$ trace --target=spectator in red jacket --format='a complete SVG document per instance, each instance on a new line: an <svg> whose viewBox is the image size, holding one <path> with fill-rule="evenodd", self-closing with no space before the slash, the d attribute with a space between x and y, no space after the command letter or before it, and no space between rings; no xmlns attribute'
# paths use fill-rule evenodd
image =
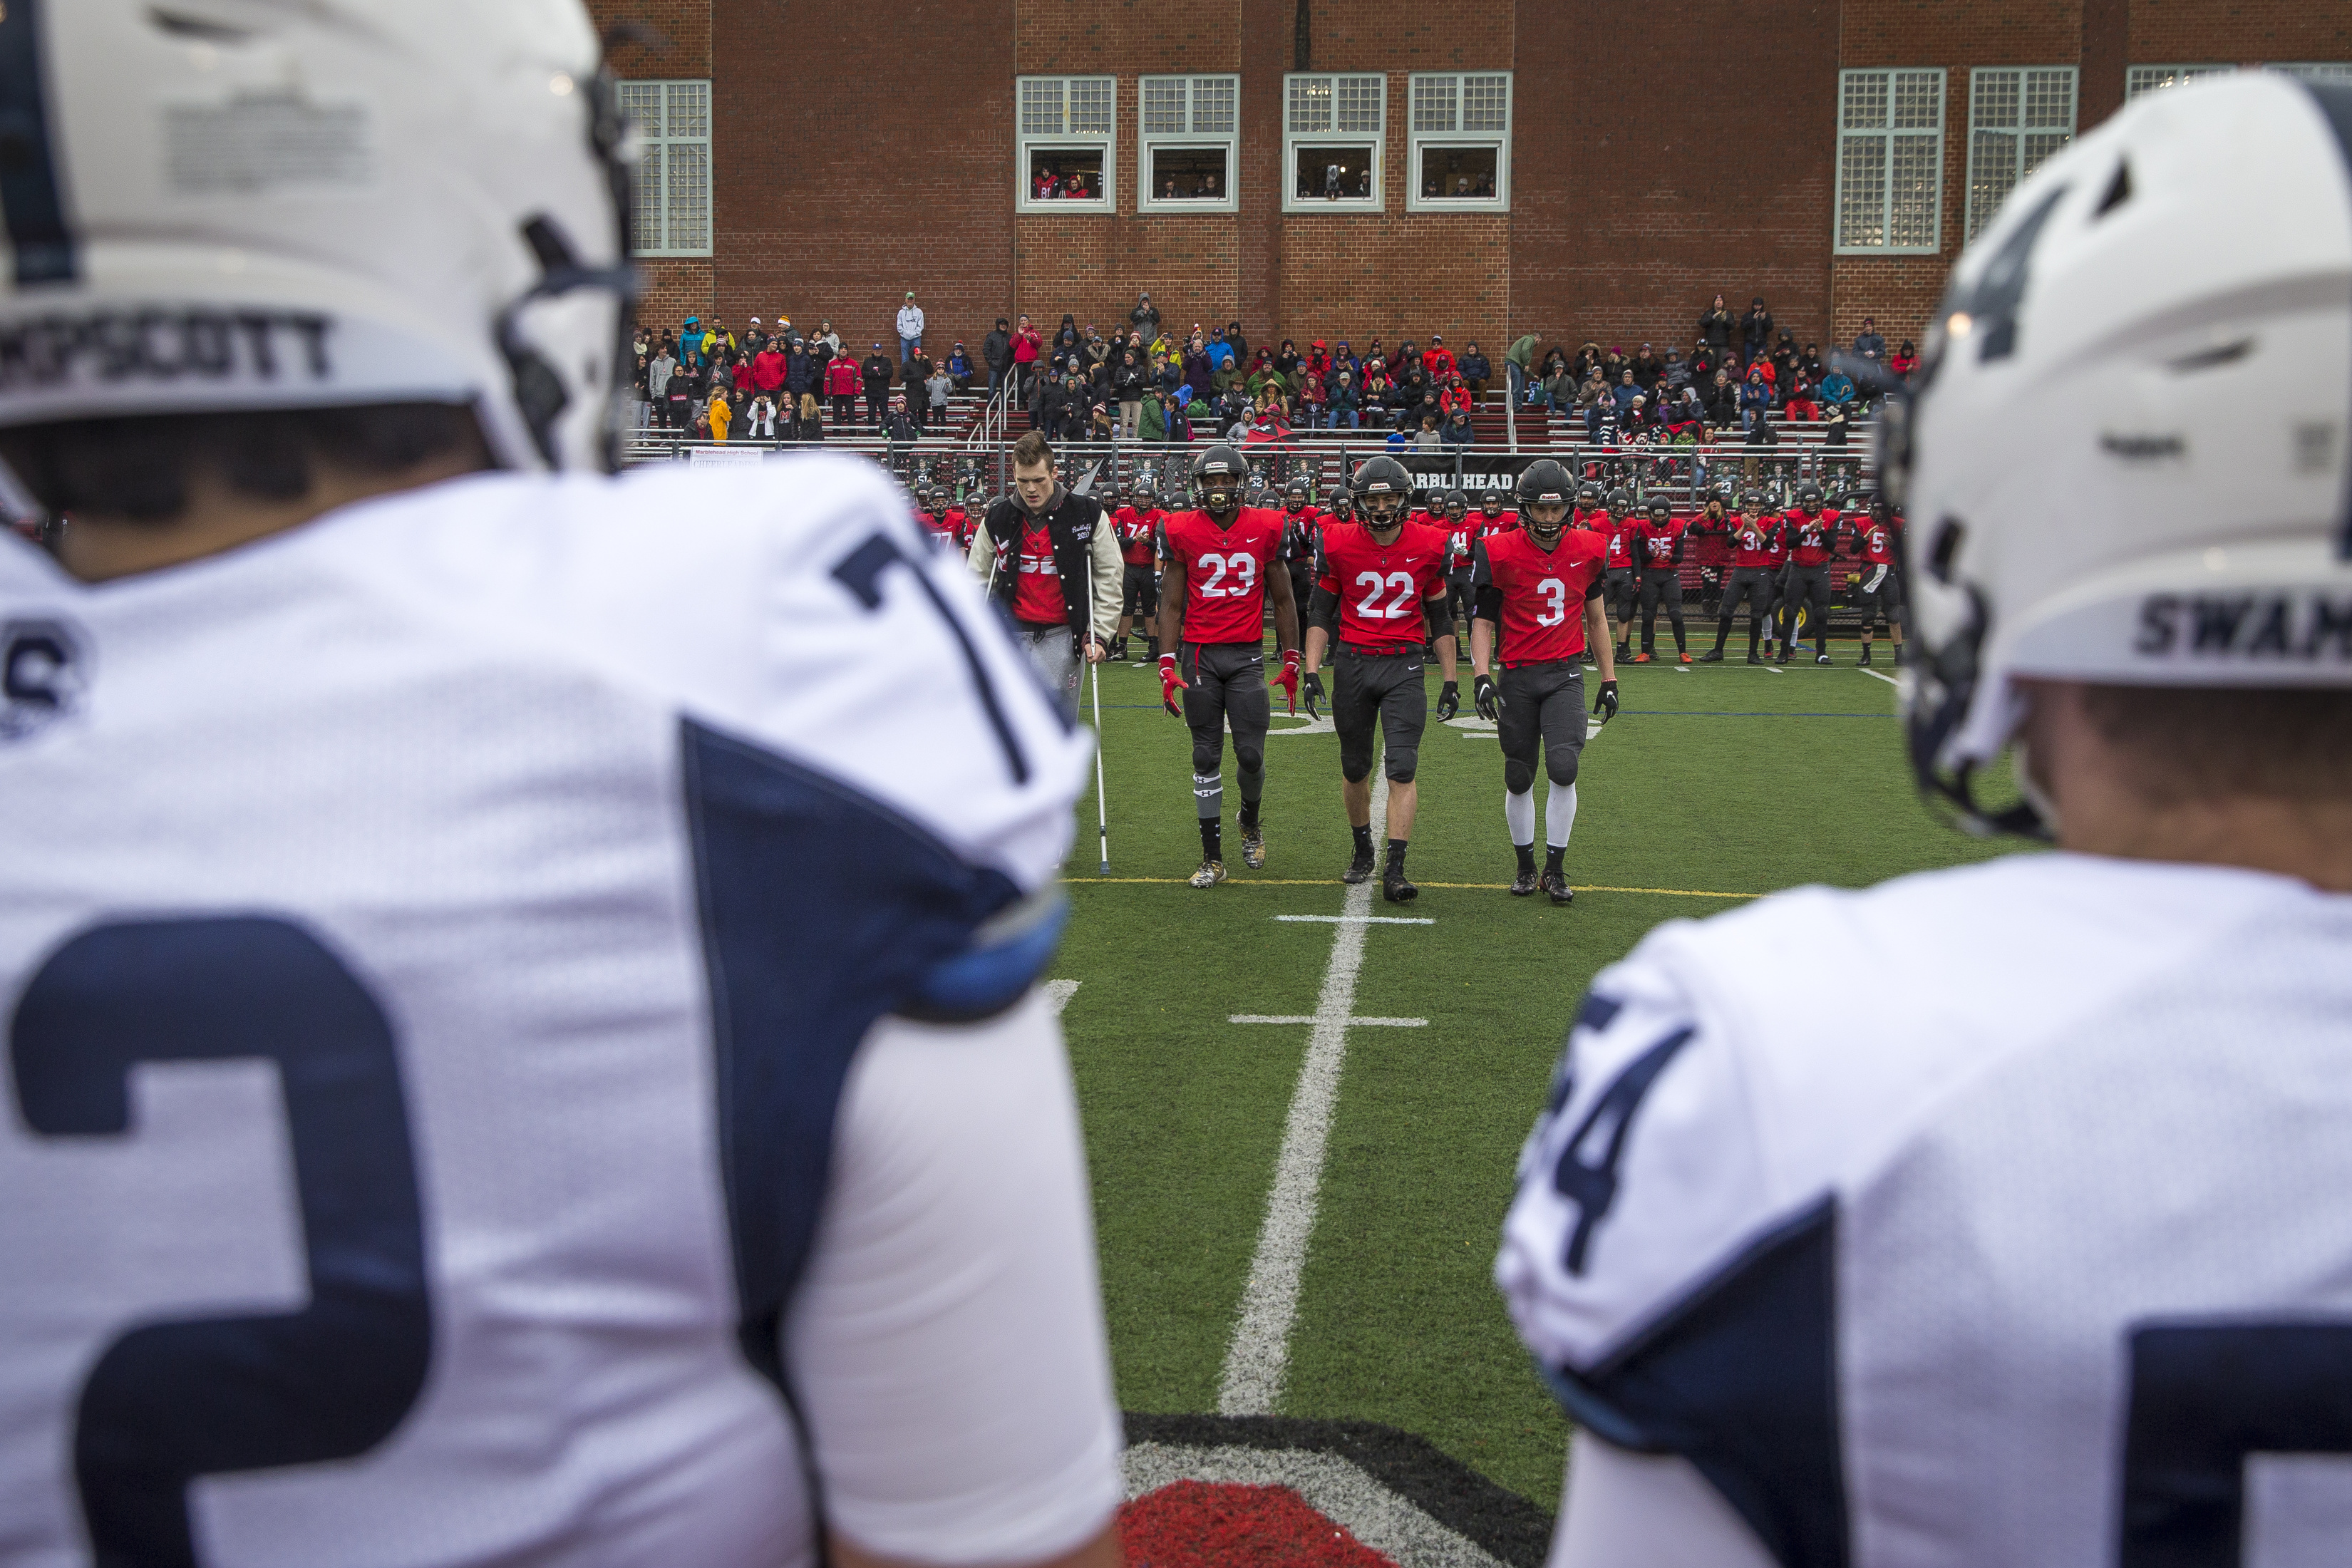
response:
<svg viewBox="0 0 2352 1568"><path fill-rule="evenodd" d="M1013 395L1016 400L1025 404L1028 400L1043 343L1042 337L1025 313L1018 317L1016 328L1013 337L1013 363L1016 383Z"/></svg>
<svg viewBox="0 0 2352 1568"><path fill-rule="evenodd" d="M1431 333L1429 346L1422 354L1423 368L1433 384L1441 384L1455 371L1455 359L1451 351L1444 347L1443 333Z"/></svg>
<svg viewBox="0 0 2352 1568"><path fill-rule="evenodd" d="M1448 372L1444 378L1444 384L1439 395L1439 406L1442 415L1449 416L1457 412L1468 413L1474 399L1458 372Z"/></svg>
<svg viewBox="0 0 2352 1568"><path fill-rule="evenodd" d="M780 340L770 340L769 343L752 356L751 366L751 384L755 392L776 401L786 379L786 356L779 348Z"/></svg>
<svg viewBox="0 0 2352 1568"><path fill-rule="evenodd" d="M827 363L824 374L824 391L831 403L836 434L842 433L856 421L856 402L863 383L857 361L845 354L833 359Z"/></svg>

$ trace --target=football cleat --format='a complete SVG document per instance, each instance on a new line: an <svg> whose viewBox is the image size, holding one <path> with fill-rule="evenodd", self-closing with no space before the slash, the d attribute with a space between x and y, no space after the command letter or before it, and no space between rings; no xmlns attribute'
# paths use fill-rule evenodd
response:
<svg viewBox="0 0 2352 1568"><path fill-rule="evenodd" d="M1691 665L1695 660L1687 652L1683 652L1678 655L1678 662L1683 665Z"/></svg>
<svg viewBox="0 0 2352 1568"><path fill-rule="evenodd" d="M1653 656L1648 650L1633 655L1630 662L1637 664L1645 664L1653 661Z"/></svg>
<svg viewBox="0 0 2352 1568"><path fill-rule="evenodd" d="M1752 666L1764 664L1765 660L1759 653L1752 652L1747 657L1747 663Z"/></svg>
<svg viewBox="0 0 2352 1568"><path fill-rule="evenodd" d="M1343 876L1343 882L1351 885L1360 884L1369 879L1373 875L1376 866L1373 853L1369 849L1358 851Z"/></svg>
<svg viewBox="0 0 2352 1568"><path fill-rule="evenodd" d="M1261 869L1265 863L1266 854L1262 827L1250 827L1243 830L1242 838L1243 857L1245 867L1252 869Z"/></svg>
<svg viewBox="0 0 2352 1568"><path fill-rule="evenodd" d="M1566 906L1571 904L1574 897L1572 889L1567 884L1563 872L1548 870L1541 874L1540 886L1555 906Z"/></svg>
<svg viewBox="0 0 2352 1568"><path fill-rule="evenodd" d="M1197 889L1207 889L1214 887L1227 879L1227 873L1221 860L1203 860L1190 879L1190 885Z"/></svg>
<svg viewBox="0 0 2352 1568"><path fill-rule="evenodd" d="M1869 668L1873 662L1872 647L1866 644L1861 649L1857 661L1857 667Z"/></svg>
<svg viewBox="0 0 2352 1568"><path fill-rule="evenodd" d="M1385 872L1382 880L1382 896L1388 902L1410 902L1417 897L1418 888L1400 871Z"/></svg>
<svg viewBox="0 0 2352 1568"><path fill-rule="evenodd" d="M1538 873L1532 868L1517 871L1508 889L1513 896L1525 897L1532 895L1538 890L1539 883Z"/></svg>
<svg viewBox="0 0 2352 1568"><path fill-rule="evenodd" d="M1785 665L1790 662L1791 652L1786 648L1782 648L1775 657L1775 662L1780 665Z"/></svg>
<svg viewBox="0 0 2352 1568"><path fill-rule="evenodd" d="M1696 662L1703 663L1713 663L1721 662L1723 658L1723 651L1719 648L1716 648L1700 655Z"/></svg>
<svg viewBox="0 0 2352 1568"><path fill-rule="evenodd" d="M1816 654L1814 662L1818 665L1824 666L1829 665L1832 662L1831 655L1825 651L1821 651Z"/></svg>

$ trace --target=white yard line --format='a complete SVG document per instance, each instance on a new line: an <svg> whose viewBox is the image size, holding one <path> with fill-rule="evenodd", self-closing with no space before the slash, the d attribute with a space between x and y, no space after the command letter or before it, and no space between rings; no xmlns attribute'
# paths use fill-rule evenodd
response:
<svg viewBox="0 0 2352 1568"><path fill-rule="evenodd" d="M1272 1016L1235 1015L1229 1016L1228 1023L1238 1025L1286 1025L1292 1026L1311 1025L1318 1020L1312 1016ZM1420 1027L1428 1026L1427 1018L1353 1016L1347 1021L1349 1027L1363 1026Z"/></svg>
<svg viewBox="0 0 2352 1568"><path fill-rule="evenodd" d="M1344 925L1374 924L1430 925L1436 923L1433 918L1392 917L1349 913L1339 915L1279 915L1273 917L1277 922L1297 923L1328 923Z"/></svg>
<svg viewBox="0 0 2352 1568"><path fill-rule="evenodd" d="M1225 1415L1273 1414L1281 1392L1306 1257L1318 1204L1320 1179L1344 1058L1356 984L1363 960L1374 882L1370 879L1348 888L1287 1120L1265 1214L1220 1383L1219 1411ZM1376 772L1370 804L1370 821L1384 825L1388 794L1386 776Z"/></svg>
<svg viewBox="0 0 2352 1568"><path fill-rule="evenodd" d="M1045 986L1052 1011L1057 1017L1064 1012L1070 1000L1082 983L1076 980L1049 980Z"/></svg>
<svg viewBox="0 0 2352 1568"><path fill-rule="evenodd" d="M1895 678L1885 675L1873 668L1861 668L1860 672L1899 688L1900 682Z"/></svg>

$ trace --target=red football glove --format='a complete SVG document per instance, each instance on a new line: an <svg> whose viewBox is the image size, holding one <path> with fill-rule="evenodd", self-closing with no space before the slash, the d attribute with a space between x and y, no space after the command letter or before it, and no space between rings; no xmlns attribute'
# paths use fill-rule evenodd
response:
<svg viewBox="0 0 2352 1568"><path fill-rule="evenodd" d="M1297 703L1301 658L1300 650L1291 649L1284 652L1281 674L1273 678L1273 683L1285 689L1289 714L1294 717L1298 710Z"/></svg>
<svg viewBox="0 0 2352 1568"><path fill-rule="evenodd" d="M1178 673L1176 655L1172 654L1161 654L1159 663L1163 705L1171 716L1183 717L1182 710L1176 698L1177 692L1187 689L1187 684Z"/></svg>

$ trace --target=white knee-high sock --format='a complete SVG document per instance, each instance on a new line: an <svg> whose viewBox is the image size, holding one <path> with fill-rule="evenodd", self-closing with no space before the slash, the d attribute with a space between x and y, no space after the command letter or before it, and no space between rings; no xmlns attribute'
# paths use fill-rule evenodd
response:
<svg viewBox="0 0 2352 1568"><path fill-rule="evenodd" d="M1577 793L1575 784L1550 784L1549 787L1546 813L1546 841L1549 847L1564 847L1569 843L1577 810ZM1531 791L1528 803L1532 806Z"/></svg>
<svg viewBox="0 0 2352 1568"><path fill-rule="evenodd" d="M1507 827L1514 846L1530 846L1534 843L1535 826L1535 805L1531 789L1517 794L1506 793L1505 812Z"/></svg>

